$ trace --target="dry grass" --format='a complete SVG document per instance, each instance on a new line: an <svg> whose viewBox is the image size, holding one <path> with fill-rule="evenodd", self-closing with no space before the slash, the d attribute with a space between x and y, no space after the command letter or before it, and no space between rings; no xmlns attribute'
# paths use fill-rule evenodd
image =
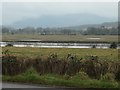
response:
<svg viewBox="0 0 120 90"><path fill-rule="evenodd" d="M74 55L69 55L65 57L67 58L62 59L58 58L56 54L49 55L48 57L40 57L32 58L26 57L28 58L22 58L20 57L7 54L5 54L2 58L2 71L3 75L17 75L24 72L31 67L33 67L39 74L40 75L52 73L52 74L65 75L65 74L70 75L76 75L74 74L81 72L79 71L85 72L88 76L92 78L99 79L101 78L101 75L105 75L107 73L113 73L115 75L115 79L120 80L119 76L120 70L120 61L116 61L100 60L94 59L96 60L91 59L87 60L83 60L78 58Z"/></svg>

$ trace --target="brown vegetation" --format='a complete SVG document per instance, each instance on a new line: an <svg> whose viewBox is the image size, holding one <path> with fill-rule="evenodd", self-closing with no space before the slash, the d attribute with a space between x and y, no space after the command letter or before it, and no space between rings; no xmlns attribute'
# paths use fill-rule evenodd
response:
<svg viewBox="0 0 120 90"><path fill-rule="evenodd" d="M3 75L11 75L11 76L19 74L26 71L27 70L32 67L41 75L50 73L62 75L69 75L71 76L80 72L85 72L89 77L97 79L101 79L101 75L102 76L107 75L105 74L110 73L114 75L116 80L120 80L120 61L114 61L100 60L95 57L97 56L89 56L90 58L86 60L77 58L77 56L72 54L68 54L68 56L66 58L62 59L58 58L58 55L56 54L52 54L46 57L42 56L34 58L16 56L7 54L2 56L2 71ZM105 77L107 76L103 77L102 78L103 79L107 78Z"/></svg>

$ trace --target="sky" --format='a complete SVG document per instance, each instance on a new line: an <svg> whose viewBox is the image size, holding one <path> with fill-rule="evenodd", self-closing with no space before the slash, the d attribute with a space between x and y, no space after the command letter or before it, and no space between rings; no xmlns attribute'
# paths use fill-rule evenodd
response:
<svg viewBox="0 0 120 90"><path fill-rule="evenodd" d="M6 2L8 1L0 3L0 13L2 10L2 14L0 14L0 19L3 21L0 21L0 24L3 24L1 23L8 25L20 20L22 20L28 18L35 18L39 17L43 15L64 15L84 13L89 13L94 14L105 17L112 18L118 17L118 3L116 2Z"/></svg>

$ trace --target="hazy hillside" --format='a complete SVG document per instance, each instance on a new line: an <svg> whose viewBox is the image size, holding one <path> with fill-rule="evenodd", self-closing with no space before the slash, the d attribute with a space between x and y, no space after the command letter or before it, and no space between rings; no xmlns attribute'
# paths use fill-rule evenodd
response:
<svg viewBox="0 0 120 90"><path fill-rule="evenodd" d="M25 27L29 26L34 27L66 27L71 26L84 25L82 26L83 28L85 24L99 24L105 22L110 22L117 21L113 18L107 18L99 16L93 14L89 14L83 13L85 14L74 14L62 15L56 16L58 15L54 16L50 15L47 16L47 15L39 17L40 18L29 18L19 21L18 21L12 24L14 25L11 26L20 27Z"/></svg>

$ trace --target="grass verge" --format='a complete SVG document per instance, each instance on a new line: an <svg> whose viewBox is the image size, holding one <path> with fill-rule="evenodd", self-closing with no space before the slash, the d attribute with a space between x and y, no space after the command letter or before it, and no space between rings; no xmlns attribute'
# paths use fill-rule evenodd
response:
<svg viewBox="0 0 120 90"><path fill-rule="evenodd" d="M118 82L114 81L110 82L111 81L105 81L94 79L90 79L89 77L82 79L82 74L80 77L78 74L70 77L65 75L48 74L44 75L39 75L35 70L31 68L32 69L29 69L25 72L21 74L14 76L7 76L3 75L2 80L5 81L13 82L28 83L41 84L45 85L60 86L72 87L87 88L120 88L120 84ZM69 78L66 78L67 77Z"/></svg>

